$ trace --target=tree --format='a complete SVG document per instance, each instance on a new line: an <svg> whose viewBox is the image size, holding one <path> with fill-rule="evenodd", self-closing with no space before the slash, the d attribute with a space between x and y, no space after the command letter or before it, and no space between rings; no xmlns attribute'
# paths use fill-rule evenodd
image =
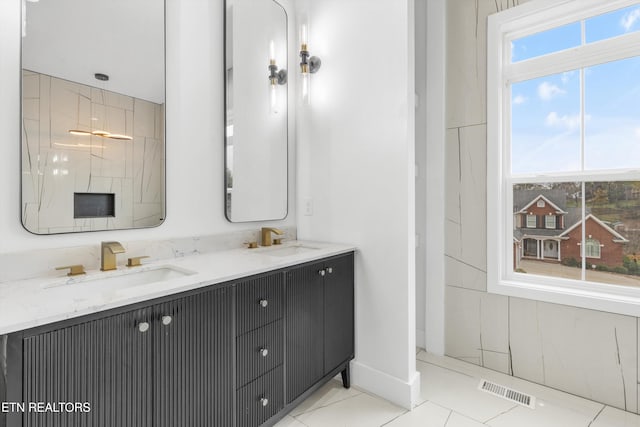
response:
<svg viewBox="0 0 640 427"><path fill-rule="evenodd" d="M592 196L593 196L591 200L589 201L594 205L605 205L609 203L609 196L608 191L606 188L599 186L593 191Z"/></svg>

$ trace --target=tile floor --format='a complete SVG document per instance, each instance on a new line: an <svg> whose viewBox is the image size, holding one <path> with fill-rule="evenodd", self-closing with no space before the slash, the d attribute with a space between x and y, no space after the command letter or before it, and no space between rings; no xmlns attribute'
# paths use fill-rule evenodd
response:
<svg viewBox="0 0 640 427"><path fill-rule="evenodd" d="M279 423L275 427L376 427L380 426L399 427L484 427L640 427L640 417L611 407L450 358L436 356L420 351L417 355L417 368L421 374L421 394L418 404L412 412L359 390L355 387L345 390L337 379L331 381L300 405ZM536 409L524 407L479 391L478 387L481 378L496 382L522 392L534 395L536 399Z"/></svg>

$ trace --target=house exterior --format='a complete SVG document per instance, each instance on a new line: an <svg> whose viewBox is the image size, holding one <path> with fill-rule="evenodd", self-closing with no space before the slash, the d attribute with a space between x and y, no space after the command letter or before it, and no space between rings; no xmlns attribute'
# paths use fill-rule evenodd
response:
<svg viewBox="0 0 640 427"><path fill-rule="evenodd" d="M567 262L570 258L580 262L582 256L582 208L567 208L567 193L562 190L514 190L514 269L518 269L521 258L557 262ZM585 247L587 262L593 265L605 265L609 267L621 266L623 262L623 247L627 239L587 210L585 224Z"/></svg>

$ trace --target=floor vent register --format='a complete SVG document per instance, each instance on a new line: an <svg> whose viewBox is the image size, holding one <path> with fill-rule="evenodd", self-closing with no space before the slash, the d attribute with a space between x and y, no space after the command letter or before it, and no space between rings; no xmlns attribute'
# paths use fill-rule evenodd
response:
<svg viewBox="0 0 640 427"><path fill-rule="evenodd" d="M535 410L535 397L489 381L482 379L478 387L482 391L500 397L504 399Z"/></svg>

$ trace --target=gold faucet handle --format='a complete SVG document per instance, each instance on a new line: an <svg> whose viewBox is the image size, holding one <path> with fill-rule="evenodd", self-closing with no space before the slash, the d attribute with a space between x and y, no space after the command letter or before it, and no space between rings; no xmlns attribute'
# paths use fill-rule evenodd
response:
<svg viewBox="0 0 640 427"><path fill-rule="evenodd" d="M56 270L63 270L68 269L70 270L67 276L73 276L87 274L85 273L83 265L73 265L69 266L66 266L56 267Z"/></svg>
<svg viewBox="0 0 640 427"><path fill-rule="evenodd" d="M282 240L284 239L280 238L274 238L273 241L273 245L280 245L282 244Z"/></svg>
<svg viewBox="0 0 640 427"><path fill-rule="evenodd" d="M140 266L142 265L141 260L147 258L149 258L149 256L141 256L137 257L132 257L128 258L127 265L127 267L133 267Z"/></svg>
<svg viewBox="0 0 640 427"><path fill-rule="evenodd" d="M244 242L244 244L246 244L249 249L254 249L258 247L258 242L256 241L252 241L250 242Z"/></svg>

